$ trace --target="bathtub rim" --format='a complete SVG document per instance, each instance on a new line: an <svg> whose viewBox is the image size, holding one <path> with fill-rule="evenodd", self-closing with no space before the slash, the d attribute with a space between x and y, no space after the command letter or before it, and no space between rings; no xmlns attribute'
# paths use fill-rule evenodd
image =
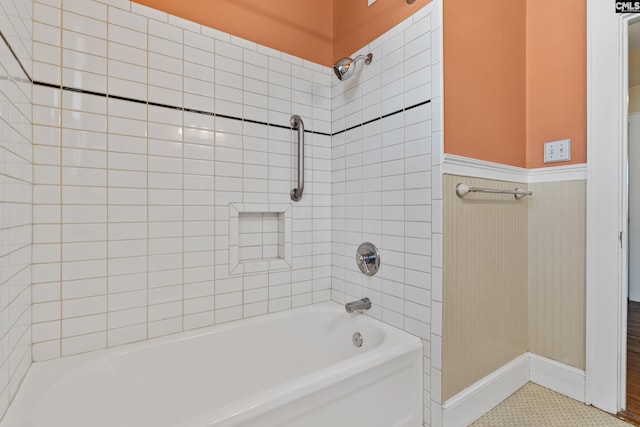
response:
<svg viewBox="0 0 640 427"><path fill-rule="evenodd" d="M71 364L76 368L78 362L86 362L85 358L89 360L107 358L108 356L125 355L144 349L156 348L168 343L174 343L196 339L205 335L221 333L260 323L266 319L278 319L292 316L299 312L308 311L316 312L329 311L338 313L342 312L346 316L353 318L361 318L368 322L374 322L385 334L385 338L397 338L397 336L405 334L419 340L417 336L367 315L363 312L346 313L342 304L331 301L327 301L276 312L263 314L246 318L216 324L190 330L142 340L115 346L57 358L44 361L33 362L29 370L51 364L60 364L64 368Z"/></svg>
<svg viewBox="0 0 640 427"><path fill-rule="evenodd" d="M300 312L326 312L343 315L352 318L360 317L364 321L381 330L384 336L381 344L359 355L351 356L281 384L277 384L206 412L193 415L177 425L183 427L200 426L206 420L224 423L241 412L246 416L283 405L296 399L291 390L306 390L305 395L314 393L335 382L337 378L360 373L399 357L418 351L422 357L423 347L420 338L416 336L359 312L346 313L342 305L332 301L324 302L279 312L266 314L136 342L41 362L33 362L15 398L23 394L30 394L29 399L14 399L0 422L0 427L8 427L5 421L9 415L16 414L10 418L23 419L21 415L36 405L57 381L76 369L95 364L107 363L110 359L144 350L150 350L166 345L233 330L264 322L266 318L277 319L294 316Z"/></svg>

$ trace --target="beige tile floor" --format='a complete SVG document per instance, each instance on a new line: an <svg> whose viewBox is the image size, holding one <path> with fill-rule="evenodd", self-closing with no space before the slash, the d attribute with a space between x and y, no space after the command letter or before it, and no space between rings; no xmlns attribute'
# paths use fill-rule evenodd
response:
<svg viewBox="0 0 640 427"><path fill-rule="evenodd" d="M569 426L592 427L604 427L608 426L629 427L629 424L591 406L587 406L577 401L533 383L528 383L510 397L472 424L473 427L497 427L501 426L518 427L560 427Z"/></svg>

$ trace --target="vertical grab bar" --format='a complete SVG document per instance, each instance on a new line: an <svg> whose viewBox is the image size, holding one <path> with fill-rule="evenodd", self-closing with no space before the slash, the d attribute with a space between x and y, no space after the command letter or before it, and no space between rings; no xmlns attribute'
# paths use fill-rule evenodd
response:
<svg viewBox="0 0 640 427"><path fill-rule="evenodd" d="M293 115L291 118L291 126L295 129L297 126L298 134L298 173L297 177L298 181L298 187L290 191L291 199L296 202L301 200L304 188L304 123L299 115Z"/></svg>

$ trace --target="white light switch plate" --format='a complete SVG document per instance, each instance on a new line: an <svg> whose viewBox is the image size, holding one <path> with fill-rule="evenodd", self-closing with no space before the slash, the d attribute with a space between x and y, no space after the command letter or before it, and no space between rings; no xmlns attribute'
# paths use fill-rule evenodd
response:
<svg viewBox="0 0 640 427"><path fill-rule="evenodd" d="M376 0L368 0L368 6L370 6L374 3L375 3Z"/></svg>
<svg viewBox="0 0 640 427"><path fill-rule="evenodd" d="M571 160L571 139L562 140L547 142L544 145L544 163L550 163L567 161Z"/></svg>

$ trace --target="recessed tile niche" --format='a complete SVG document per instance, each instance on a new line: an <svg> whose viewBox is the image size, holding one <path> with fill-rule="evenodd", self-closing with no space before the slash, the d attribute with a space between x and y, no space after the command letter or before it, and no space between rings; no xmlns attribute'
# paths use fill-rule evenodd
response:
<svg viewBox="0 0 640 427"><path fill-rule="evenodd" d="M291 205L230 204L229 223L229 240L230 244L229 255L230 274L239 274L291 268L291 225Z"/></svg>

